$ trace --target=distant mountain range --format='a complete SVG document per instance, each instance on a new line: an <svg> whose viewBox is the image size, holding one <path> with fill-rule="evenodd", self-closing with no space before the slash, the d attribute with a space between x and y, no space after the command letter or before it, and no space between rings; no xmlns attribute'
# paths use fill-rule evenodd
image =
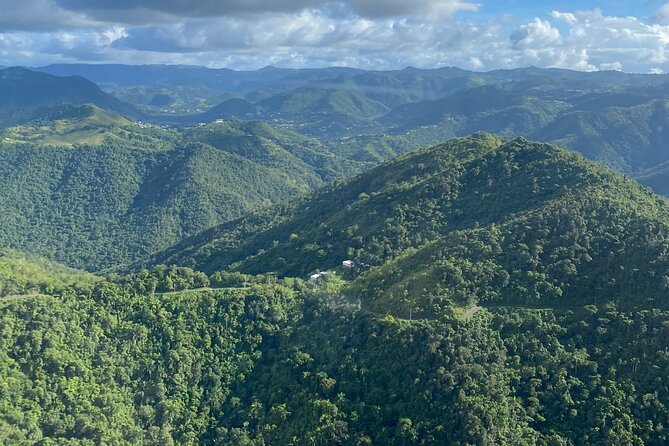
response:
<svg viewBox="0 0 669 446"><path fill-rule="evenodd" d="M531 68L477 72L451 68L427 70L411 68L395 71L368 71L340 68L298 70L269 67L256 71L238 72L230 70L175 66L124 66L57 65L39 68L54 74L85 75L126 99L137 98L123 92L142 87L144 102L135 104L147 113L161 113L148 119L179 126L230 118L257 119L315 137L344 151L349 158L377 161L452 137L485 131L509 138L523 135L539 141L553 142L581 153L642 181L661 193L669 193L669 184L660 173L664 164L669 161L664 134L668 124L665 114L669 98L669 77L662 75L627 74L613 71L588 73L565 70ZM188 104L188 115L179 115L174 103ZM190 95L200 96L198 101L182 99ZM173 87L172 97L164 88ZM155 96L157 105L149 105Z"/></svg>
<svg viewBox="0 0 669 446"><path fill-rule="evenodd" d="M3 200L9 223L3 237L8 246L32 251L68 263L92 256L76 266L94 269L132 260L271 202L301 195L331 180L356 174L372 165L401 154L458 135L487 130L509 140L522 135L570 148L639 180L660 193L669 194L669 152L665 151L669 90L666 76L609 72L589 73L533 68L477 73L453 68L383 72L342 69L287 70L271 68L250 72L205 69L200 67L63 65L43 68L62 75L77 73L118 78L116 89L130 84L184 92L185 78L202 84L198 87L227 97L219 104L199 114L179 115L165 113L152 115L114 97L78 74L66 78L22 68L0 69L0 117L4 127L0 133L6 165L12 166ZM58 236L38 234L48 229L37 209L22 206L13 193L25 189L25 178L16 172L34 172L37 178L69 178L76 182L90 182L99 166L115 171L136 172L116 183L125 199L112 205L114 217L98 212L98 196L118 196L117 192L94 188L84 192L58 182L35 189L40 205L49 210L53 200L76 200L66 223L55 225L72 229ZM86 248L85 256L60 250L69 243L93 243L94 226L107 224L105 219L152 221L156 228L124 238L127 247ZM167 187L168 175L183 176L184 188ZM118 255L102 260L95 251L118 251ZM174 215L191 215L184 227ZM192 199L183 194L191 187ZM48 238L50 248L41 243Z"/></svg>
<svg viewBox="0 0 669 446"><path fill-rule="evenodd" d="M65 103L76 105L93 104L101 108L116 112L130 118L141 118L143 114L133 106L119 100L113 96L104 92L94 83L80 76L59 77L18 67L0 69L0 126L18 123L41 113L41 108L61 105Z"/></svg>

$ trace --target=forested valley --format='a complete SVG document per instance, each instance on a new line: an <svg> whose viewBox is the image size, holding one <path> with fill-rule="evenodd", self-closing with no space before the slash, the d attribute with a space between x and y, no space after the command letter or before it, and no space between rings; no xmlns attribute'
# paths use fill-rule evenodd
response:
<svg viewBox="0 0 669 446"><path fill-rule="evenodd" d="M122 68L142 75L131 85L109 82L116 68L45 66L42 71L79 70L105 85L104 90L82 77L62 77L24 69L0 70L0 314L0 444L15 445L613 445L669 444L669 200L664 197L663 119L663 77L531 69L478 73L455 69L366 72L344 69L249 72ZM612 122L623 123L614 135L602 131Z"/></svg>

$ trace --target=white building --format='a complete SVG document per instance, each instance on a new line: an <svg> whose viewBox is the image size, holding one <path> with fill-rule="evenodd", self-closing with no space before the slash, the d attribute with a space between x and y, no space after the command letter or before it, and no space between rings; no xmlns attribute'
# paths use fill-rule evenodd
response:
<svg viewBox="0 0 669 446"><path fill-rule="evenodd" d="M308 282L311 283L315 283L317 282L328 273L326 272L318 272L320 273L311 274Z"/></svg>

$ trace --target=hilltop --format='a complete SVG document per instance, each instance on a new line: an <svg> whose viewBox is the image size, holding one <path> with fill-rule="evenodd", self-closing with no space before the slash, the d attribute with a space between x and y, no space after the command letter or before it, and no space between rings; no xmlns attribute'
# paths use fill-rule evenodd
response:
<svg viewBox="0 0 669 446"><path fill-rule="evenodd" d="M627 179L576 154L549 145L518 139L506 142L487 134L476 134L412 153L376 167L349 181L327 187L307 199L282 208L250 216L203 233L155 256L153 263L177 263L210 272L223 269L253 274L270 272L285 276L305 277L312 272L337 268L345 258L366 266L351 286L351 293L367 301L370 307L402 313L414 304L414 312L435 315L450 305L467 306L476 303L562 306L583 305L597 298L641 305L665 306L668 263L664 255L669 246L669 209L666 201Z"/></svg>
<svg viewBox="0 0 669 446"><path fill-rule="evenodd" d="M21 124L0 129L0 138L6 143L24 143L38 146L69 147L76 145L88 145L99 146L108 141L132 139L133 133L143 133L148 136L149 132L143 131L132 121L114 112L102 109L90 103L78 106L72 105L64 105L40 109L39 114L34 114L33 118ZM156 147L160 145L159 138L151 138L145 145Z"/></svg>
<svg viewBox="0 0 669 446"><path fill-rule="evenodd" d="M350 171L360 171L364 165L340 159L316 141L288 132L283 132L264 124L239 121L222 122L178 130L172 130L133 123L118 115L91 105L54 107L25 124L8 128L0 133L0 174L5 182L0 194L0 211L5 216L0 231L0 245L30 252L79 268L97 270L135 260L169 246L185 237L238 217L249 211L286 199L292 199Z"/></svg>
<svg viewBox="0 0 669 446"><path fill-rule="evenodd" d="M104 92L94 83L80 76L59 77L40 72L18 67L0 69L0 126L19 124L31 119L35 113L40 114L40 108L45 107L60 106L64 104L80 105L87 104L93 104L101 108L112 111L130 118L139 118L143 115L133 106L123 102Z"/></svg>

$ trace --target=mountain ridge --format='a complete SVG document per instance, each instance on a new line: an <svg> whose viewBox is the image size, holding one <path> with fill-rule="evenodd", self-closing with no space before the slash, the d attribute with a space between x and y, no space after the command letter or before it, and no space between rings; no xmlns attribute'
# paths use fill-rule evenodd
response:
<svg viewBox="0 0 669 446"><path fill-rule="evenodd" d="M225 269L242 273L305 277L314 272L341 268L341 262L349 258L359 265L367 265L352 284L352 294L380 301L374 308L403 312L396 299L407 289L413 296L432 296L429 310L426 303L416 303L415 313L440 314L436 309L450 305L462 306L495 301L492 296L504 296L501 301L517 304L539 304L552 301L582 304L597 277L613 262L621 262L620 283L628 284L634 274L645 278L633 303L656 298L655 305L664 306L669 267L664 253L669 247L669 212L666 200L584 157L546 144L530 142L522 138L504 142L490 135L477 134L402 156L348 181L328 187L309 198L275 211L262 212L202 233L156 255L149 263L174 263L209 272ZM479 275L453 282L436 280L443 273L412 272L433 264L443 264L446 270L478 271ZM623 303L629 296L612 285L600 284L599 292ZM607 252L627 251L630 258L623 260L613 257L607 261ZM402 271L410 277L393 279L386 271ZM550 219L562 215L563 222L555 228ZM448 296L456 290L472 290L457 297ZM482 287L483 276L496 284ZM556 269L551 264L559 261L565 265ZM534 271L528 277L515 271ZM528 248L530 241L544 248ZM386 290L374 299L375 289ZM517 259L534 259L525 264Z"/></svg>
<svg viewBox="0 0 669 446"><path fill-rule="evenodd" d="M139 118L143 116L133 105L127 104L104 92L95 84L81 76L59 77L19 67L12 67L0 70L0 109L2 122L21 123L23 119L31 117L31 113L40 107L61 105L66 102L75 105L90 103L131 118Z"/></svg>

